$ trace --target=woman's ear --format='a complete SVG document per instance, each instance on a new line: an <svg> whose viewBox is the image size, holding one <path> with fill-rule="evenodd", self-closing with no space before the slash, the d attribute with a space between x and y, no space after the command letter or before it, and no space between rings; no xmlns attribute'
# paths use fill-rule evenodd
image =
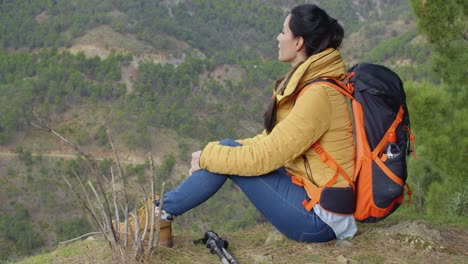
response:
<svg viewBox="0 0 468 264"><path fill-rule="evenodd" d="M300 51L303 48L304 44L304 38L302 36L298 36L297 38L296 36L296 51Z"/></svg>

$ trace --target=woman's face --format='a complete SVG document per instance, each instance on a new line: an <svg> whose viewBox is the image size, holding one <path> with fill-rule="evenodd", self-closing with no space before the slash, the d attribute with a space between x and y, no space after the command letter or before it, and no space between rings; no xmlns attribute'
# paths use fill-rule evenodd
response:
<svg viewBox="0 0 468 264"><path fill-rule="evenodd" d="M295 37L292 32L289 26L289 23L291 15L288 15L285 20L283 24L283 28L277 37L279 50L278 53L278 57L279 61L292 63L290 64L295 65L303 60L303 58L299 48L301 48L302 45L299 46L300 40L301 37Z"/></svg>

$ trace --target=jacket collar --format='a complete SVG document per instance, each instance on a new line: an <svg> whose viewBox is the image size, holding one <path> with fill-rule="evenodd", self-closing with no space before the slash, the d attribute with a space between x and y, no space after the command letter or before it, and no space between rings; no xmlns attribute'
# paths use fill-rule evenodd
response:
<svg viewBox="0 0 468 264"><path fill-rule="evenodd" d="M339 51L331 48L330 48L308 58L307 60L295 67L282 78L276 81L275 86L274 94L279 102L284 98L292 94L297 88L300 89L306 84L313 80L323 77L343 80L346 72L344 62Z"/></svg>

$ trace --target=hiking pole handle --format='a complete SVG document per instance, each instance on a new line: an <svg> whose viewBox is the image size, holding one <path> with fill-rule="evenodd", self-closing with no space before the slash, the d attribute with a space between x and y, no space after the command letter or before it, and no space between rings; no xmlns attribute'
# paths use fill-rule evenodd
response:
<svg viewBox="0 0 468 264"><path fill-rule="evenodd" d="M207 242L207 244L213 254L216 253L220 259L223 264L230 264L230 263L225 256L223 252L218 246L216 243L216 241L212 239L209 239Z"/></svg>

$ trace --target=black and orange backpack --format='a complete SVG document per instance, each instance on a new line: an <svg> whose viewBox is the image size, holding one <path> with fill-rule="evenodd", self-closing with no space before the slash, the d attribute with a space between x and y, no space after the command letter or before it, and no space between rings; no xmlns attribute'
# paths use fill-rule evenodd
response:
<svg viewBox="0 0 468 264"><path fill-rule="evenodd" d="M404 190L407 186L410 203L411 191L406 182L407 176L407 164L406 157L412 153L415 158L414 145L414 136L410 130L410 120L406 102L406 97L401 79L395 72L383 66L369 63L360 63L355 65L348 70L345 84L331 79L320 79L313 81L314 84L325 83L345 94L351 101L356 152L355 167L354 175L348 175L320 145L319 140L311 147L319 154L322 160L335 171L335 176L324 186L304 186L304 188L313 188L312 193L318 194L316 198L302 203L309 212L316 203L320 203L326 210L342 214L349 214L353 212L355 219L361 222L376 222L385 218L397 209L402 203L404 199ZM350 183L350 188L340 188L332 187L339 173ZM387 154L387 149L390 143L396 143L398 153L393 149L391 154ZM338 199L345 201L337 204ZM348 198L353 196L354 200Z"/></svg>

